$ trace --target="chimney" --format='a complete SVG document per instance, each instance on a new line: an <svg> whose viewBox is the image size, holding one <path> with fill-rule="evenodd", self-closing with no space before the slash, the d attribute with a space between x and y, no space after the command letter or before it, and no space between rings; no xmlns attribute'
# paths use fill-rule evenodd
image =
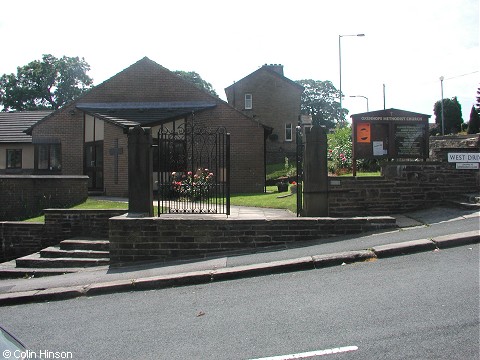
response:
<svg viewBox="0 0 480 360"><path fill-rule="evenodd" d="M265 64L264 67L266 67L270 69L283 76L284 74L283 69L283 65L281 64Z"/></svg>

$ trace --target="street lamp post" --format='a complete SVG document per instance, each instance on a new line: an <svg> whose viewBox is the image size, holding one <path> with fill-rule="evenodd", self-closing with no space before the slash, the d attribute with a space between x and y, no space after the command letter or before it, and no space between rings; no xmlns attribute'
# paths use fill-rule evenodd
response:
<svg viewBox="0 0 480 360"><path fill-rule="evenodd" d="M340 107L340 119L342 116L342 76L341 57L341 38L344 37L355 37L353 36L362 37L366 35L364 34L352 34L348 35L339 35L339 46L338 44L339 52L339 87Z"/></svg>
<svg viewBox="0 0 480 360"><path fill-rule="evenodd" d="M444 128L444 108L443 91L443 84L444 76L442 76L440 77L441 87L441 119L442 135L446 134L445 133Z"/></svg>
<svg viewBox="0 0 480 360"><path fill-rule="evenodd" d="M369 112L369 104L368 97L360 95L355 95L357 96L349 96L352 97L360 97L366 99L367 108L367 112Z"/></svg>

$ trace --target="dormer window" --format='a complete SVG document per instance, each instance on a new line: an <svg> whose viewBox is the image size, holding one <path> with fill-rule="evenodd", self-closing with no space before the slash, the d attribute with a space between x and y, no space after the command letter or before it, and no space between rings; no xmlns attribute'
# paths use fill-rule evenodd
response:
<svg viewBox="0 0 480 360"><path fill-rule="evenodd" d="M252 109L252 94L245 94L245 107L246 111L248 109Z"/></svg>

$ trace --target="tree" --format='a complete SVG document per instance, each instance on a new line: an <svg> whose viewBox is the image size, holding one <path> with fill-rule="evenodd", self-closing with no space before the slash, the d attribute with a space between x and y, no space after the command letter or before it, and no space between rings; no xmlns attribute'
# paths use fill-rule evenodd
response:
<svg viewBox="0 0 480 360"><path fill-rule="evenodd" d="M201 76L197 73L192 71L188 72L177 70L179 71L174 71L174 73L191 82L196 86L201 89L206 91L212 95L216 97L218 97L217 93L216 93L211 84L201 78Z"/></svg>
<svg viewBox="0 0 480 360"><path fill-rule="evenodd" d="M458 133L461 129L463 121L462 115L461 106L456 97L451 98L443 99L444 116L444 134ZM441 129L442 125L442 112L441 108L442 104L442 100L436 102L434 106L435 122L439 128ZM440 133L442 132L440 129Z"/></svg>
<svg viewBox="0 0 480 360"><path fill-rule="evenodd" d="M476 103L476 108L477 112L479 112L480 114L480 86L477 90Z"/></svg>
<svg viewBox="0 0 480 360"><path fill-rule="evenodd" d="M476 110L474 106L472 106L467 132L469 134L475 134L480 132L480 116L478 112L478 110Z"/></svg>
<svg viewBox="0 0 480 360"><path fill-rule="evenodd" d="M93 81L86 73L90 70L90 66L83 58L75 57L68 57L64 56L58 59L52 55L46 53L41 60L35 60L22 67L17 67L17 74L5 74L0 77L0 103L3 107L3 111L9 111L14 110L19 111L24 110L57 109L61 107L68 102L78 97L90 88Z"/></svg>
<svg viewBox="0 0 480 360"><path fill-rule="evenodd" d="M307 115L312 115L312 120L314 125L324 125L329 129L334 128L336 123L344 123L349 110L343 108L340 113L340 103L338 102L339 94L337 90L330 81L322 81L307 79L296 81L296 82L304 87L304 91L301 97L301 113Z"/></svg>

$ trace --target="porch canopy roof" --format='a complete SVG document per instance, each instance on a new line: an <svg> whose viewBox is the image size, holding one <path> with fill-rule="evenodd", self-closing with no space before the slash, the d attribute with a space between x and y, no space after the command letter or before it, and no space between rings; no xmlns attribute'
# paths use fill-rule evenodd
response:
<svg viewBox="0 0 480 360"><path fill-rule="evenodd" d="M213 108L217 105L215 102L195 101L189 101L185 102L139 102L95 103L77 103L76 108L90 115L115 124L125 128L136 126L154 126L187 116L193 113Z"/></svg>

